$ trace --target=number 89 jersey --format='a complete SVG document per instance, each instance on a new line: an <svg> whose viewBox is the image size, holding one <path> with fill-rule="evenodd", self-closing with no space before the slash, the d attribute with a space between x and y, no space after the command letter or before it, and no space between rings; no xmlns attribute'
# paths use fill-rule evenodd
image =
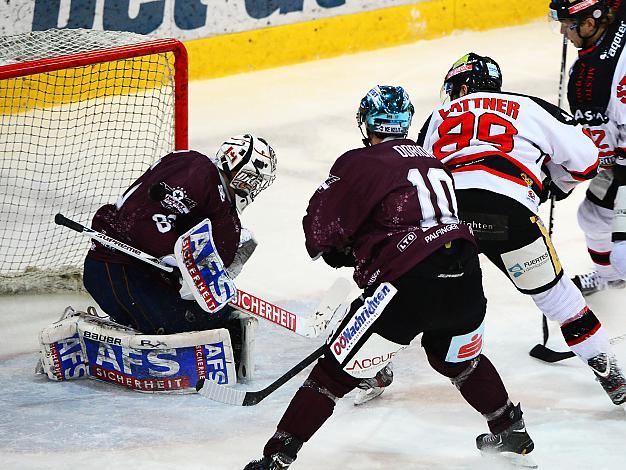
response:
<svg viewBox="0 0 626 470"><path fill-rule="evenodd" d="M568 191L579 182L593 177L596 173L598 162L598 150L590 139L567 112L536 97L507 93L480 92L467 95L445 104L435 110L422 128L418 141L425 149L430 151L452 171L457 189L484 189L513 198L537 214L543 183L541 172L543 162L557 171L551 171L552 179Z"/></svg>

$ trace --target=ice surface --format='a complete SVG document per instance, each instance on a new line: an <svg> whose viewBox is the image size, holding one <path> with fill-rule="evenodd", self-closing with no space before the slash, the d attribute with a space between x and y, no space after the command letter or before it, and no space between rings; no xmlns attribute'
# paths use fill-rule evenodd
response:
<svg viewBox="0 0 626 470"><path fill-rule="evenodd" d="M545 21L525 26L482 33L461 33L445 39L191 84L191 142L194 147L211 155L229 135L250 131L265 136L276 149L279 162L278 180L245 213L242 221L254 231L261 245L238 280L241 288L298 311L310 312L322 292L338 274L349 277L349 270L331 270L321 262L310 262L303 247L301 220L306 203L336 157L361 143L354 117L360 97L374 84L401 84L409 91L417 110L411 134L416 136L422 121L438 101L441 80L451 63L470 50L495 58L502 66L506 90L535 94L556 103L562 42ZM33 374L39 329L58 318L67 304L84 309L90 302L86 296L52 295L0 297L0 469L184 469L237 470L259 455L305 372L255 407L230 407L195 396L162 396L141 394L89 380L55 384ZM612 405L587 368L575 358L550 366L528 357L528 350L541 339L541 319L531 300L516 293L499 272L485 262L484 270L488 309L485 352L499 368L513 400L522 402L528 428L536 444L535 459L543 470L578 469L626 469L626 416L622 410ZM483 418L465 404L454 387L428 367L418 341L395 360L395 382L380 398L358 408L352 405L353 392L338 404L334 415L302 450L293 470L448 469L503 469L509 467L482 459L475 449L474 436L487 430ZM319 342L290 335L263 323L258 335L258 379L247 388L259 390L318 346ZM571 274L591 268L574 212L584 193L579 188L572 197L557 205L554 240L566 270ZM589 302L613 337L626 333L626 290L593 295ZM566 349L556 327L552 327L549 347ZM622 363L626 365L626 343L615 345Z"/></svg>

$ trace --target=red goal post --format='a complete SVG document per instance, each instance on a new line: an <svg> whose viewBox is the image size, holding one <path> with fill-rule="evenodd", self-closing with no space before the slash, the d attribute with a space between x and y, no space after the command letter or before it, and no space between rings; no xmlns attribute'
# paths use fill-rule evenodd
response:
<svg viewBox="0 0 626 470"><path fill-rule="evenodd" d="M82 262L89 245L54 224L54 213L63 212L88 225L95 210L103 204L114 203L124 190L152 163L170 151L188 148L187 54L184 45L175 39L151 39L133 33L66 29L37 32L0 38L0 227L0 293L81 289Z"/></svg>

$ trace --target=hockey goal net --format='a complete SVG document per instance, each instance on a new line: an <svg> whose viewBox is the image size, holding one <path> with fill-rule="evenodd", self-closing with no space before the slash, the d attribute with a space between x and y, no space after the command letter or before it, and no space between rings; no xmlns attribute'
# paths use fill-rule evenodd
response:
<svg viewBox="0 0 626 470"><path fill-rule="evenodd" d="M90 242L75 233L54 224L54 215L60 212L89 226L94 211L103 204L114 202L129 185L153 162L172 150L187 148L187 57L183 44L173 39L148 40L145 36L119 32L63 29L0 37L0 197L2 208L0 215L0 293L80 289L82 263Z"/></svg>

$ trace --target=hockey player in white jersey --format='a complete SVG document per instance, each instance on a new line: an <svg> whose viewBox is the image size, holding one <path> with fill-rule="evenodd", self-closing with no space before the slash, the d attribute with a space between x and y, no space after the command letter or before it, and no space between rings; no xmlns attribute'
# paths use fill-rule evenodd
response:
<svg viewBox="0 0 626 470"><path fill-rule="evenodd" d="M520 292L529 295L547 318L558 323L568 345L575 354L592 368L598 380L614 403L620 405L626 402L626 381L611 352L607 335L599 320L586 304L580 290L565 275L549 236L538 214L539 203L553 193L558 200L566 197L578 183L596 176L598 164L598 149L568 113L538 98L517 94L501 92L502 78L499 65L490 58L471 53L456 61L444 80L444 92L450 100L435 110L420 132L418 142L447 165L454 177L460 218L472 227L481 250L510 280Z"/></svg>
<svg viewBox="0 0 626 470"><path fill-rule="evenodd" d="M601 172L591 182L585 198L578 211L578 222L585 234L588 252L596 268L592 273L574 276L574 281L586 296L606 288L622 288L626 286L626 239L619 218L626 210L626 56L623 52L626 29L626 6L622 0L551 0L550 7L553 19L561 22L561 31L580 52L571 70L568 88L568 100L574 119L586 127L600 151Z"/></svg>

